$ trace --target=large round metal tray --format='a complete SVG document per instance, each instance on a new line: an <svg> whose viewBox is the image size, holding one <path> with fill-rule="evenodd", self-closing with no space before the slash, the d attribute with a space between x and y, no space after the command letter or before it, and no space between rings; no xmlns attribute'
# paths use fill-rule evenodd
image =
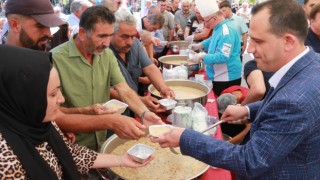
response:
<svg viewBox="0 0 320 180"><path fill-rule="evenodd" d="M122 179L131 180L131 179L138 180L142 180L146 179L151 180L160 180L184 179L193 179L199 176L205 172L209 167L209 165L203 163L191 157L173 153L167 148L162 148L157 144L151 142L148 137L141 138L137 141L133 140L127 140L119 138L117 135L114 135L107 139L107 141L102 145L101 153L110 153L115 154L113 151L119 146L120 146L127 142L134 144L138 143L142 143L155 148L154 159L150 163L143 167L139 168L127 168L123 167L111 168L109 169L119 177ZM174 171L172 167L174 167L175 165L178 170ZM125 173L120 173L124 171L130 175L125 175ZM163 178L165 174L167 178Z"/></svg>
<svg viewBox="0 0 320 180"><path fill-rule="evenodd" d="M158 59L162 68L165 68L169 69L177 66L184 65L188 68L188 73L189 75L200 70L201 68L201 63L195 63L189 60L188 61L188 56L184 55L166 55L168 56L163 56Z"/></svg>
<svg viewBox="0 0 320 180"><path fill-rule="evenodd" d="M204 92L204 96L198 98L188 99L175 99L177 102L177 106L186 106L194 108L193 107L195 102L197 102L203 105L204 106L207 102L209 92L210 94L210 89L205 85L194 81L186 80L166 80L165 83L169 88L172 86L181 86L194 88L200 90ZM154 86L151 84L150 86L149 84L148 90L151 94L151 95L160 99L161 97L158 96L152 93L153 92L156 90Z"/></svg>

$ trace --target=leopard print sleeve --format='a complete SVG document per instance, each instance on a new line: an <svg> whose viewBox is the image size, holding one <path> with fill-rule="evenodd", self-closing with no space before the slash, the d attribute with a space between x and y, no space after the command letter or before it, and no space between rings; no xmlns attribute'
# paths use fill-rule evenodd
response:
<svg viewBox="0 0 320 180"><path fill-rule="evenodd" d="M11 148L7 145L7 143L3 137L1 133L0 134L0 179L11 179L20 180L26 179L25 174L25 170L23 169L21 164L17 157L13 152Z"/></svg>
<svg viewBox="0 0 320 180"><path fill-rule="evenodd" d="M22 179L29 179L26 177L26 173L17 157L12 150L10 146L8 146L0 131L0 180L5 179L13 179L17 180ZM78 169L81 174L87 174L90 168L93 164L97 157L97 153L84 147L80 146L76 144L72 144L67 141L62 132L58 127L55 122L51 122L63 138L66 143L68 148L70 151ZM44 143L35 147L39 153L48 163L57 175L59 180L63 179L62 178L62 173L61 166L58 165L58 160L48 143L44 141Z"/></svg>
<svg viewBox="0 0 320 180"><path fill-rule="evenodd" d="M75 162L79 172L82 174L87 174L92 166L93 166L95 160L96 160L98 153L83 146L77 145L79 144L74 144L70 143L67 139L63 134L63 132L62 132L54 121L52 121L52 123L59 133L63 138L63 139L66 143L68 148L70 151Z"/></svg>

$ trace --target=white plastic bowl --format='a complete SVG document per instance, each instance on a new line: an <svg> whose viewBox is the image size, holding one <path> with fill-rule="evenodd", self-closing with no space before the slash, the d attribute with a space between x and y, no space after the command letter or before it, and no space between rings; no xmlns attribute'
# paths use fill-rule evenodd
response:
<svg viewBox="0 0 320 180"><path fill-rule="evenodd" d="M125 111L128 106L127 104L117 100L115 99L113 99L103 104L103 106L107 107L107 108L116 110L117 112L117 113L121 114Z"/></svg>
<svg viewBox="0 0 320 180"><path fill-rule="evenodd" d="M144 144L139 143L130 148L127 152L132 159L140 163L144 163L155 151L155 149L151 147Z"/></svg>
<svg viewBox="0 0 320 180"><path fill-rule="evenodd" d="M169 131L172 127L171 125L153 125L149 126L149 133L150 135L155 137L159 137L163 134Z"/></svg>
<svg viewBox="0 0 320 180"><path fill-rule="evenodd" d="M160 103L162 107L166 109L167 110L173 109L176 105L177 103L178 102L172 99L168 99L167 98L159 100Z"/></svg>

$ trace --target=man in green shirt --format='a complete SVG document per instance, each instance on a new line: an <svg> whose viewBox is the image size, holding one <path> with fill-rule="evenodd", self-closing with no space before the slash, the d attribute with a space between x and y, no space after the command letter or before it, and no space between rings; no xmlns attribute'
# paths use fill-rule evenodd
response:
<svg viewBox="0 0 320 180"><path fill-rule="evenodd" d="M137 139L144 135L145 126L129 117L116 114L106 111L101 107L99 113L104 115L87 115L77 116L77 114L91 114L86 112L83 112L84 108L98 103L103 103L109 100L110 92L109 93L110 85L114 87L123 99L129 106L129 108L144 120L146 126L153 124L162 124L161 119L153 113L149 112L138 96L127 84L121 73L115 57L110 49L106 49L109 45L111 37L114 33L114 26L115 18L112 12L106 8L101 6L95 6L87 9L81 17L80 22L79 33L71 38L69 41L57 47L52 50L54 62L54 65L59 72L61 83L61 89L65 99L64 108L60 108L63 113L75 115L73 116L59 116L56 121L60 128L68 132L75 132L77 136L77 143L84 145L95 150L99 150L106 137L106 133L105 129L111 129L115 131L117 135L124 138Z"/></svg>

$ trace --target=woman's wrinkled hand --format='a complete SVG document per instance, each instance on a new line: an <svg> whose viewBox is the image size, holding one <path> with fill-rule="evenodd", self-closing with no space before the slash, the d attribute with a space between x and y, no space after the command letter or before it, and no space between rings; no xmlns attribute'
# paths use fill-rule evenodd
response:
<svg viewBox="0 0 320 180"><path fill-rule="evenodd" d="M140 163L135 161L126 153L124 154L120 156L119 155L119 160L121 164L121 166L130 167L135 168L144 166L151 162L154 158L154 156L150 156L144 163Z"/></svg>

